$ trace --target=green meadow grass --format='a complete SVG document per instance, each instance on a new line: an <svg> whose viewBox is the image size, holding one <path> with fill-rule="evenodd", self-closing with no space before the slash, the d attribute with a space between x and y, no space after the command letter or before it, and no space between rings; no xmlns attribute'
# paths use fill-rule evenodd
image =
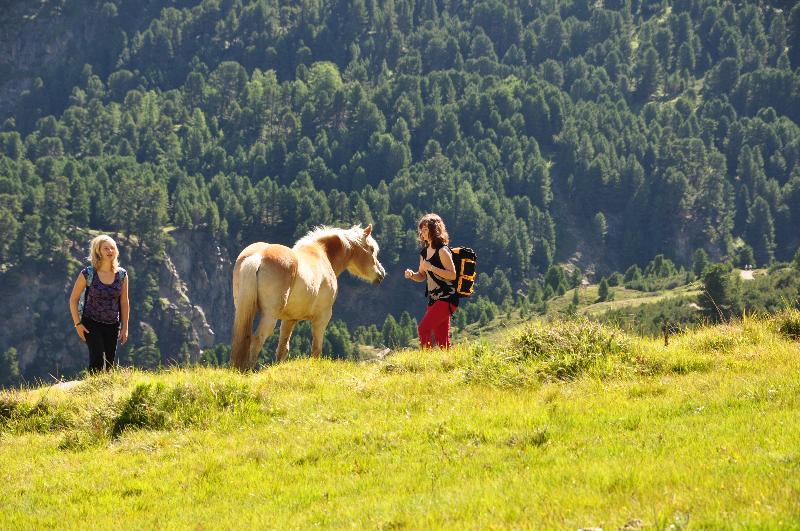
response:
<svg viewBox="0 0 800 531"><path fill-rule="evenodd" d="M611 291L613 296L612 300L599 301L598 286L593 284L585 288L575 288L571 289L561 296L556 296L549 300L547 313L544 318L563 318L568 317L568 309L573 300L574 292L578 290L579 302L576 308L576 314L596 317L612 310L623 308L633 308L640 305L654 303L669 299L682 299L693 300L700 294L699 285L695 282L686 285L671 289L649 292L634 290L619 286L612 287ZM472 323L463 328L454 331L454 337L463 340L470 340L488 334L504 333L509 327L515 327L529 320L517 309L513 309L506 312L502 312L487 324ZM416 338L412 342L416 345Z"/></svg>
<svg viewBox="0 0 800 531"><path fill-rule="evenodd" d="M177 369L154 373L126 370L87 379L70 388L50 387L2 392L0 402L0 528L342 528L634 528L800 528L800 347L796 341L797 311L764 320L752 319L675 336L668 347L585 320L527 324L487 339L463 343L448 351L400 351L375 364L296 359L249 375L222 369Z"/></svg>

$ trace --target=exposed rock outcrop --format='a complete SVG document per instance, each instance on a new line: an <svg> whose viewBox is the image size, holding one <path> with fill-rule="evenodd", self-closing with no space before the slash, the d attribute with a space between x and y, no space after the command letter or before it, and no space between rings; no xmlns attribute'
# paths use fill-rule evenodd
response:
<svg viewBox="0 0 800 531"><path fill-rule="evenodd" d="M156 333L163 363L199 360L202 350L220 342L228 342L233 307L230 282L231 262L226 251L210 235L200 232L174 231L163 262L158 269L158 305L148 313L141 306L141 301L131 300L130 344L120 349L120 359L126 359L126 349L135 348L143 329L150 328ZM68 301L76 275L39 268L17 268L0 274L0 318L5 324L0 335L0 351L15 347L23 374L43 378L50 374L56 377L77 372L85 366L87 354L84 346L75 333L73 324L69 316ZM134 256L130 264L123 263L132 270L131 283L144 282L134 273L146 269ZM76 263L85 263L84 245L73 244L71 253ZM123 253L131 248L124 239L119 238ZM88 232L83 240L88 241L91 236Z"/></svg>

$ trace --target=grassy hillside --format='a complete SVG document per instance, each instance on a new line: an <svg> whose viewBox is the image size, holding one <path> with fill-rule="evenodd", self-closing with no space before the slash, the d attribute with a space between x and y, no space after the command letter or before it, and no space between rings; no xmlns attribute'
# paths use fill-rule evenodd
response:
<svg viewBox="0 0 800 531"><path fill-rule="evenodd" d="M505 334L509 328L518 326L528 321L531 314L544 319L562 319L570 316L570 309L576 289L578 293L578 303L575 307L575 314L589 317L596 320L608 320L608 314L616 310L630 310L645 305L655 305L666 302L672 302L687 305L694 303L701 292L701 284L696 281L678 287L653 291L643 291L616 286L611 289L613 296L611 300L599 301L598 284L592 284L585 287L569 289L565 294L556 296L547 301L546 310L541 314L541 303L537 308L526 311L519 306L506 309L488 323L473 322L455 331L454 335L455 339L472 340L488 335ZM639 330L634 321L629 327L646 336L646 331ZM410 343L417 344L416 337Z"/></svg>
<svg viewBox="0 0 800 531"><path fill-rule="evenodd" d="M74 384L0 393L0 507L0 528L61 527L135 528L260 527L532 527L709 526L800 527L800 420L798 371L800 367L800 314L791 311L768 320L750 320L680 335L667 347L582 320L521 326L489 341L465 342L448 352L401 351L376 364L296 360L245 376L221 369L197 369L150 373L126 370Z"/></svg>

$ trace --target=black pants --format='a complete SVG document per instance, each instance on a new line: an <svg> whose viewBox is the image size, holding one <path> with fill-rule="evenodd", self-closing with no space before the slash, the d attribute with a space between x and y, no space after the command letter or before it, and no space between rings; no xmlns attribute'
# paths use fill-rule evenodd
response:
<svg viewBox="0 0 800 531"><path fill-rule="evenodd" d="M89 352L89 373L95 373L102 370L110 370L114 362L116 351L117 342L119 334L120 324L108 324L96 322L84 316L82 320L83 325L87 328L88 332L85 336L87 345Z"/></svg>

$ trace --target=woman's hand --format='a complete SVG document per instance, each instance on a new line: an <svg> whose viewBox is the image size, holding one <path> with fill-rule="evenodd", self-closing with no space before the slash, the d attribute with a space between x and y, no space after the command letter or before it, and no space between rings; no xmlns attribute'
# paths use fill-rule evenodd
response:
<svg viewBox="0 0 800 531"><path fill-rule="evenodd" d="M127 325L123 326L120 330L119 337L119 341L121 345L125 344L127 342L128 338L128 329Z"/></svg>
<svg viewBox="0 0 800 531"><path fill-rule="evenodd" d="M80 339L85 342L86 340L85 334L89 334L88 330L83 324L79 323L76 327L77 334L78 334Z"/></svg>
<svg viewBox="0 0 800 531"><path fill-rule="evenodd" d="M407 279L413 279L413 278L416 273L409 269L406 269L404 272L404 277Z"/></svg>

